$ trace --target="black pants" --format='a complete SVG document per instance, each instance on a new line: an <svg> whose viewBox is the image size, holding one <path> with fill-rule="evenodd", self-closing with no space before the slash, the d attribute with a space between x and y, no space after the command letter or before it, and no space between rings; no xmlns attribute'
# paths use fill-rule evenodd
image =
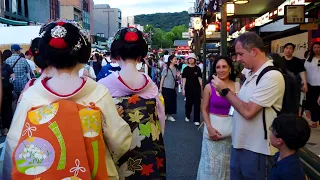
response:
<svg viewBox="0 0 320 180"><path fill-rule="evenodd" d="M317 102L318 98L320 94L320 86L311 86L309 83L308 85L308 91L306 95L306 110L310 110L311 116L311 120L314 122L320 121L320 107Z"/></svg>
<svg viewBox="0 0 320 180"><path fill-rule="evenodd" d="M10 127L13 116L12 103L12 93L7 94L6 92L3 96L1 107L1 114L2 128L8 128Z"/></svg>
<svg viewBox="0 0 320 180"><path fill-rule="evenodd" d="M186 89L186 97L185 112L186 118L190 119L190 115L192 111L192 107L194 107L194 122L200 122L200 114L201 96L201 91L199 87L199 90L194 90L196 89L190 90Z"/></svg>
<svg viewBox="0 0 320 180"><path fill-rule="evenodd" d="M165 114L168 115L172 115L177 113L177 94L175 89L166 88L162 88L162 94L164 98L165 106Z"/></svg>

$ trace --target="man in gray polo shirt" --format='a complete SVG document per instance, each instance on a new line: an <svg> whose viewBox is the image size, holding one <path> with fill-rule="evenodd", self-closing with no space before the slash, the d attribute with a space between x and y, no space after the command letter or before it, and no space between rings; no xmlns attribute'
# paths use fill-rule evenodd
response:
<svg viewBox="0 0 320 180"><path fill-rule="evenodd" d="M253 179L258 180L266 179L270 165L268 162L270 156L274 155L276 151L270 144L269 133L265 139L264 130L262 109L265 108L266 122L266 127L269 128L277 114L272 108L273 107L279 111L281 110L285 87L284 79L281 73L277 71L268 71L261 79L257 86L256 83L257 77L266 66L273 66L272 61L267 58L264 48L263 40L255 33L248 32L241 35L235 42L235 48L237 55L237 61L243 63L246 69L246 80L240 90L238 96L230 91L224 83L218 77L214 77L213 84L216 90L230 102L235 109L233 115L232 150L231 154L230 171L231 180Z"/></svg>

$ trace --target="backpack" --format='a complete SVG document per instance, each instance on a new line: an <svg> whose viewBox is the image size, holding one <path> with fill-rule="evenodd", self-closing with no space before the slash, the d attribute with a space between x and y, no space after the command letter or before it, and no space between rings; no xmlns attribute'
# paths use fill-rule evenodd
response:
<svg viewBox="0 0 320 180"><path fill-rule="evenodd" d="M88 180L92 179L99 180L106 179L108 176L105 159L106 153L106 147L102 133L102 114L99 108L93 106L87 107L68 100L60 100L51 104L33 108L27 112L27 116L22 130L20 138L12 156L13 167L12 170L12 179L22 179L26 180L41 179L84 179Z"/></svg>
<svg viewBox="0 0 320 180"><path fill-rule="evenodd" d="M157 110L156 99L144 99L135 95L116 98L114 98L115 103L124 107L124 115L123 119L129 124L133 135L130 149L117 161L119 175L120 179L131 180L141 180L160 179L158 180L166 179L166 163L164 142Z"/></svg>
<svg viewBox="0 0 320 180"><path fill-rule="evenodd" d="M13 85L14 84L10 83L10 77L11 79L9 72L6 70L5 65L7 64L3 63L1 68L2 68L1 72L2 78L2 86L3 92L8 93L13 91Z"/></svg>
<svg viewBox="0 0 320 180"><path fill-rule="evenodd" d="M278 71L283 75L285 83L285 91L283 99L282 107L281 111L276 110L272 105L272 109L278 114L276 115L285 114L298 114L299 108L299 101L297 100L298 96L297 95L300 91L300 87L296 77L293 73L288 70L287 69L274 66L269 66L265 68L264 68L259 75L256 82L256 86L259 82L263 75L272 70L274 70ZM267 131L265 115L265 108L263 108L263 118L264 134L266 140L267 138ZM275 65L277 65L276 62Z"/></svg>

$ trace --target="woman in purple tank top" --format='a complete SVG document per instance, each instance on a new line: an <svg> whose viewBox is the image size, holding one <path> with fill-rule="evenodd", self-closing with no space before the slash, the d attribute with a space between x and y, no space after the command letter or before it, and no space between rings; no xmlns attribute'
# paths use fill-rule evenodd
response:
<svg viewBox="0 0 320 180"><path fill-rule="evenodd" d="M222 180L220 179L229 180L230 178L230 170L229 166L230 162L231 146L231 141L232 119L228 116L231 105L226 99L220 96L218 92L216 92L211 83L212 77L211 75L208 83L205 87L203 95L202 112L205 124L204 128L201 157L198 170L197 180ZM217 75L221 80L225 81L231 91L235 92L235 76L233 68L232 62L229 58L225 57L220 57L214 62L213 67L213 74Z"/></svg>

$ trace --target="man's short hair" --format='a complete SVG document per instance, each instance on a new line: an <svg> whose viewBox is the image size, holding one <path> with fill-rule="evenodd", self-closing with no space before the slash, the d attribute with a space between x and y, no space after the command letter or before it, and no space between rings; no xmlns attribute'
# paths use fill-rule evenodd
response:
<svg viewBox="0 0 320 180"><path fill-rule="evenodd" d="M285 48L289 46L292 46L293 47L293 51L294 50L296 46L292 43L287 43L284 45L284 49Z"/></svg>
<svg viewBox="0 0 320 180"><path fill-rule="evenodd" d="M245 50L246 49L249 53L253 48L256 48L260 50L261 52L265 52L265 49L263 41L261 37L257 34L253 32L247 32L241 35L235 40L234 45L235 46L239 41Z"/></svg>
<svg viewBox="0 0 320 180"><path fill-rule="evenodd" d="M273 122L271 128L272 132L277 138L281 138L289 149L296 150L305 146L309 139L310 138L311 130L307 121L303 118L293 114L285 114L278 116Z"/></svg>

